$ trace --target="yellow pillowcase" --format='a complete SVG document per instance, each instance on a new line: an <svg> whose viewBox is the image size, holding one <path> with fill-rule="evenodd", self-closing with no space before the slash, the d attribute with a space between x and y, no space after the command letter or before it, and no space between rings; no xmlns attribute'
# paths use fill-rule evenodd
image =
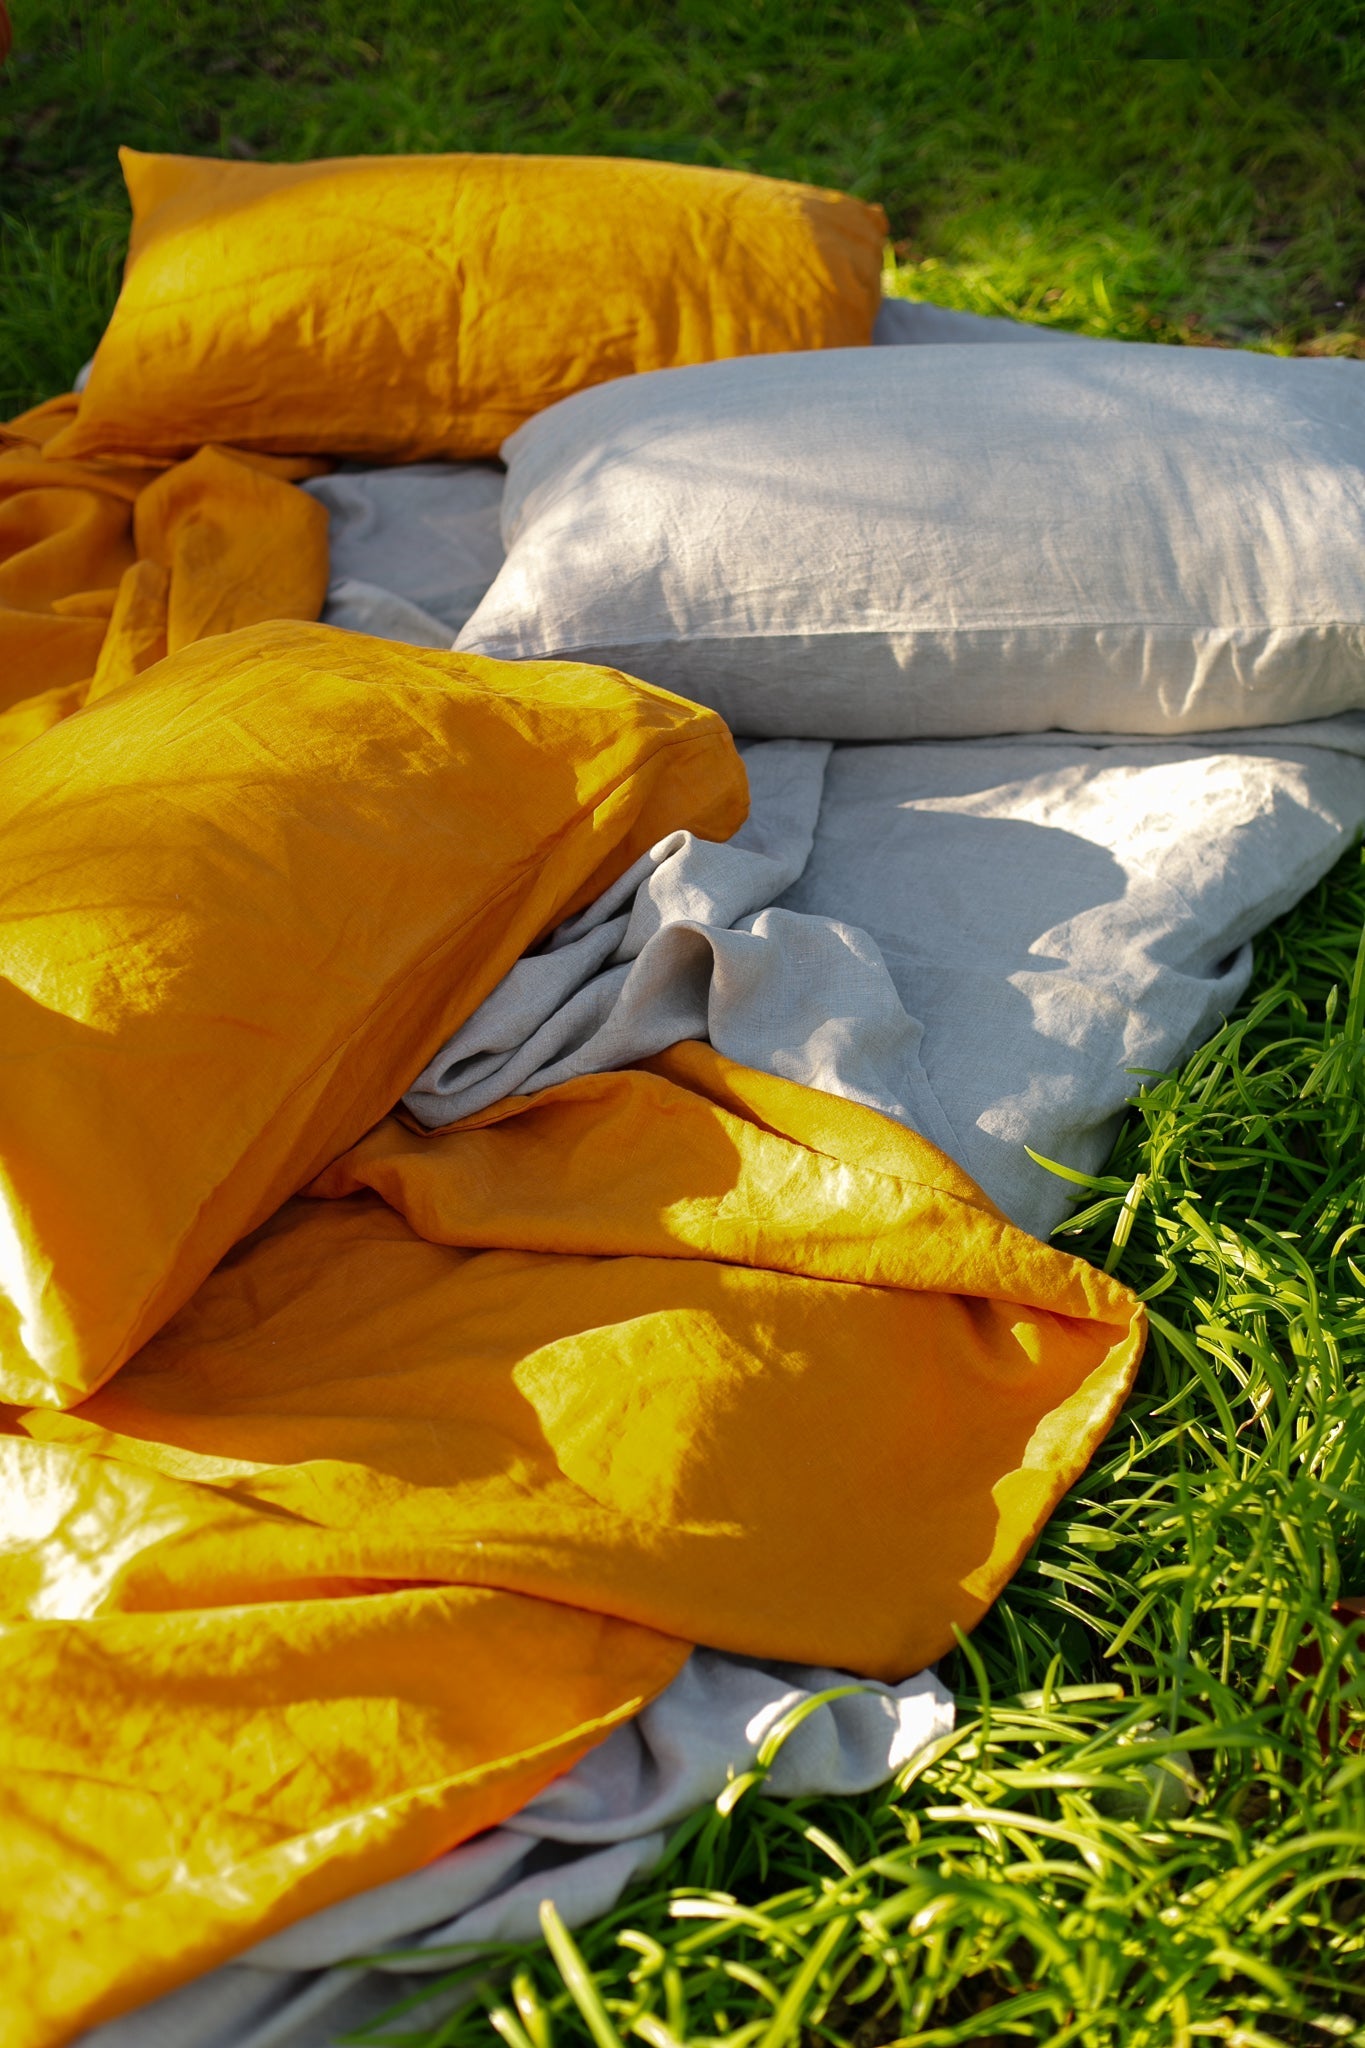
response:
<svg viewBox="0 0 1365 2048"><path fill-rule="evenodd" d="M490 456L527 417L573 392L631 372L752 354L867 343L876 312L885 217L880 208L841 194L736 172L634 160L494 155L353 158L274 166L124 151L120 154L135 216L124 287L74 422L48 452L64 458L139 454L178 459L207 441L272 452L313 452L392 460Z"/></svg>
<svg viewBox="0 0 1365 2048"><path fill-rule="evenodd" d="M744 817L748 785L728 733L715 715L614 673L565 663L516 664L403 647L320 627L279 621L192 645L0 764L0 1401L66 1407L88 1395L179 1307L227 1249L378 1121L444 1039L539 936L598 893L661 835L677 826L725 838Z"/></svg>

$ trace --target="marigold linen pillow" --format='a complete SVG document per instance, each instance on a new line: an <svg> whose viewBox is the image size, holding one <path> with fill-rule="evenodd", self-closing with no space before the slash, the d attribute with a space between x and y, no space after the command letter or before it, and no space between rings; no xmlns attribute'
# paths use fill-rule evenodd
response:
<svg viewBox="0 0 1365 2048"><path fill-rule="evenodd" d="M662 834L680 824L719 838L737 828L748 802L743 767L718 719L618 675L547 664L519 668L280 622L200 642L72 718L0 765L0 1401L65 1407L92 1391L179 1307L227 1249L378 1121L453 1027L544 931L594 896Z"/></svg>
<svg viewBox="0 0 1365 2048"><path fill-rule="evenodd" d="M838 193L737 172L634 160L473 154L335 159L277 166L124 151L120 154L135 216L123 291L88 378L76 421L51 452L69 458L135 452L178 459L207 441L272 452L314 452L397 461L491 455L516 425L567 394L627 373L733 355L868 343L877 309L885 217L879 208Z"/></svg>
<svg viewBox="0 0 1365 2048"><path fill-rule="evenodd" d="M897 740L1065 729L1164 735L1302 719L1365 705L1365 368L1352 362L1098 342L1090 346L927 346L764 358L662 372L578 395L526 425L506 443L505 564L456 644L500 656L554 653L613 663L717 708L735 729L754 736Z"/></svg>

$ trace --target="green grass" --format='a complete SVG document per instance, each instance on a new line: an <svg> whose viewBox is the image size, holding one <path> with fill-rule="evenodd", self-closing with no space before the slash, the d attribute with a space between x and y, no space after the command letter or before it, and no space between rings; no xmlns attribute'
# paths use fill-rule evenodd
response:
<svg viewBox="0 0 1365 2048"><path fill-rule="evenodd" d="M1260 943L1257 981L1240 1015L1177 1076L1149 1086L1069 1240L1149 1296L1155 1332L1138 1388L1098 1460L1062 1506L1005 1596L946 1672L960 1697L958 1732L898 1785L862 1800L775 1802L755 1783L678 1831L667 1865L593 1928L506 1956L496 1985L443 2028L407 2029L419 2048L751 2044L751 2048L1028 2043L1102 2048L1350 2042L1365 2048L1365 1750L1365 1665L1330 1612L1340 1594L1365 1591L1365 996L1359 963L1365 872L1355 854ZM114 295L126 226L115 145L276 156L468 147L619 151L751 168L851 187L888 205L903 293L1097 333L1365 353L1365 5L1352 0L1213 0L1201 7L1015 0L923 7L759 0L351 0L13 1L18 50L0 85L0 415L63 387L95 342Z"/></svg>
<svg viewBox="0 0 1365 2048"><path fill-rule="evenodd" d="M1117 0L1084 8L1059 0L954 0L937 7L786 0L125 0L10 0L18 40L0 87L0 416L64 386L94 345L113 300L127 216L115 162L116 145L299 158L325 153L473 148L625 152L748 168L845 186L885 203L906 293L1101 333L1365 352L1365 0L1214 0L1195 8Z"/></svg>

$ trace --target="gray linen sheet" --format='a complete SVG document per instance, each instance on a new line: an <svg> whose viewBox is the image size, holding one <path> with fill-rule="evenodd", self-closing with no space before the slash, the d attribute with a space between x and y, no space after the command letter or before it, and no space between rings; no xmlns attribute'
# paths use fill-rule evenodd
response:
<svg viewBox="0 0 1365 2048"><path fill-rule="evenodd" d="M505 559L499 521L505 473L496 463L435 463L406 465L379 472L345 468L303 486L328 510L330 569L326 623L417 644L448 647L477 605Z"/></svg>
<svg viewBox="0 0 1365 2048"><path fill-rule="evenodd" d="M1247 985L1253 934L1310 888L1365 822L1365 717L1191 743L1042 738L830 747L819 742L762 741L744 749L753 810L741 833L720 847L678 831L658 843L616 886L519 963L419 1076L404 1103L429 1128L581 1074L630 1064L684 1038L704 1038L736 1061L865 1103L915 1128L951 1154L1017 1223L1044 1236L1069 1210L1071 1186L1033 1161L1030 1150L1083 1173L1099 1170L1140 1071L1163 1071L1214 1030Z"/></svg>
<svg viewBox="0 0 1365 2048"><path fill-rule="evenodd" d="M875 944L863 932L828 916L803 916L777 905L808 869L831 750L824 742L757 743L744 752L751 793L751 816L731 842L716 845L679 830L655 845L603 897L557 931L544 948L523 959L430 1063L403 1101L428 1128L472 1114L512 1093L532 1093L578 1075L624 1066L687 1038L706 1038L730 1059L869 1104L955 1150L955 1134L940 1110L919 1061L920 1026L907 1014Z"/></svg>

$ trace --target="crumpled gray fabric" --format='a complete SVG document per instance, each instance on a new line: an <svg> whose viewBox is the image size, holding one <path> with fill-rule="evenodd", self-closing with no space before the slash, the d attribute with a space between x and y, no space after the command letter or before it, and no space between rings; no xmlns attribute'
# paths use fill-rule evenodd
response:
<svg viewBox="0 0 1365 2048"><path fill-rule="evenodd" d="M1090 342L1093 338L1050 326L1016 321L1003 316L987 316L941 307L929 302L884 296L873 326L872 343L879 346L936 345L947 343L1017 343Z"/></svg>
<svg viewBox="0 0 1365 2048"><path fill-rule="evenodd" d="M922 1072L958 1138L946 1148L998 1206L1026 1229L1045 1236L1070 1210L1072 1188L1029 1157L1030 1151L1085 1174L1101 1171L1121 1113L1146 1072L1165 1072L1217 1029L1247 987L1255 935L1308 891L1365 826L1365 765L1359 757L1361 719L1351 714L1268 738L1260 730L1194 742L1072 737L837 747L831 756L811 860L782 900L793 911L855 922L868 932L905 1007L920 1021Z"/></svg>
<svg viewBox="0 0 1365 2048"><path fill-rule="evenodd" d="M699 1648L665 1692L547 1788L514 1818L421 1871L329 1909L256 1946L246 1959L273 1968L317 1968L425 1929L416 1945L431 1950L454 1942L521 1940L536 1935L542 1882L521 1876L528 1859L545 1864L535 1845L612 1851L627 1842L648 1843L652 1859L661 1853L667 1830L753 1766L765 1737L822 1693L849 1688L791 1728L766 1776L766 1788L773 1796L854 1795L880 1784L953 1726L952 1700L935 1675L925 1672L895 1687L800 1666L766 1665ZM591 1878L592 1857L562 1866L571 1889Z"/></svg>
<svg viewBox="0 0 1365 2048"><path fill-rule="evenodd" d="M1163 1071L1216 1028L1247 986L1253 935L1309 889L1365 823L1365 718L1348 714L1307 725L1173 742L1054 734L1026 738L827 747L815 742L754 742L743 751L753 799L749 822L727 846L672 833L600 899L521 961L428 1066L404 1101L420 1122L437 1128L514 1093L532 1093L576 1075L626 1066L684 1038L706 1039L730 1059L879 1109L939 1144L1020 1225L1045 1236L1070 1208L1070 1184L1029 1158L1030 1150L1079 1172L1098 1171L1140 1070Z"/></svg>
<svg viewBox="0 0 1365 2048"><path fill-rule="evenodd" d="M414 646L448 650L450 643L449 627L415 603L383 588L350 576L332 578L321 622L334 626Z"/></svg>
<svg viewBox="0 0 1365 2048"><path fill-rule="evenodd" d="M764 1741L790 1723L766 1775L766 1790L777 1796L862 1793L898 1772L953 1727L952 1698L929 1672L893 1687L799 1666L766 1666L699 1648L664 1693L545 1790L506 1825L483 1834L421 1870L313 1915L256 1946L240 1958L129 2016L84 2035L85 2048L331 2048L339 2036L372 2020L454 1961L450 1953L537 1937L541 1900L552 1899L568 1925L582 1925L613 1906L627 1884L659 1861L673 1825L755 1766ZM462 1999L448 1996L424 2002L421 2019L429 2027L457 2008ZM342 1967L357 1956L374 1957L367 1969ZM816 1705L821 1694L842 1690L842 1695Z"/></svg>
<svg viewBox="0 0 1365 2048"><path fill-rule="evenodd" d="M385 637L447 648L477 606L505 559L499 519L505 473L497 464L432 462L373 469L343 468L299 486L326 508L329 516L329 587L324 622Z"/></svg>
<svg viewBox="0 0 1365 2048"><path fill-rule="evenodd" d="M556 930L543 950L523 957L428 1065L405 1098L406 1107L429 1127L478 1111L509 1094L526 1092L653 1053L683 1038L706 1034L710 963L680 937L711 938L772 903L803 871L813 842L829 745L797 741L752 748L745 757L751 796L750 818L728 843L714 844L681 829L663 837L589 907Z"/></svg>
<svg viewBox="0 0 1365 2048"><path fill-rule="evenodd" d="M536 1092L577 1076L627 1066L685 1039L707 1039L724 1057L875 1107L953 1151L956 1138L925 1078L919 1055L921 1027L901 1001L874 941L851 923L777 907L777 901L801 876L810 857L831 748L823 742L774 741L744 749L751 799L750 817L731 841L717 845L680 830L664 837L592 905L557 929L543 950L524 957L430 1062L403 1100L414 1117L431 1129L476 1113L511 1094Z"/></svg>

